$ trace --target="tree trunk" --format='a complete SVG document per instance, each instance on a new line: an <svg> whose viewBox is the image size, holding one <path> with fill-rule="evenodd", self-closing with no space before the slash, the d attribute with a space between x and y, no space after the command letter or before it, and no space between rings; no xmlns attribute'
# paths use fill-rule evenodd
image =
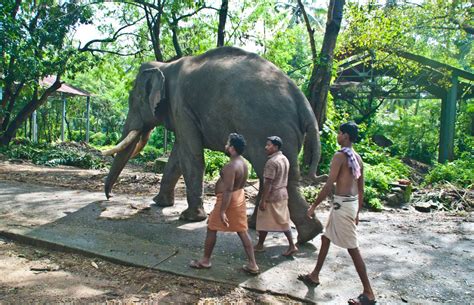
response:
<svg viewBox="0 0 474 305"><path fill-rule="evenodd" d="M12 112L17 98L18 98L19 94L22 89L24 85L24 83L23 82L18 85L18 86L12 96L10 93L8 106L4 118L3 116L1 127L1 131L5 131L7 128L10 121L11 115Z"/></svg>
<svg viewBox="0 0 474 305"><path fill-rule="evenodd" d="M325 34L319 58L319 63L313 67L309 88L310 88L310 103L312 107L319 125L319 129L321 130L326 119L327 99L331 77L331 73L333 64L334 51L343 15L344 0L331 0L328 9L328 13Z"/></svg>
<svg viewBox="0 0 474 305"><path fill-rule="evenodd" d="M5 146L9 144L11 140L15 135L17 130L26 119L39 107L46 102L47 98L61 86L60 75L57 75L56 80L53 85L46 89L42 95L38 100L37 87L30 102L26 105L20 111L15 118L9 125L5 132L0 138L0 144Z"/></svg>
<svg viewBox="0 0 474 305"><path fill-rule="evenodd" d="M161 49L160 37L161 29L161 24L162 8L161 1L158 1L158 13L153 17L149 8L146 6L142 7L144 8L147 24L152 44L155 57L157 61L163 62L163 55Z"/></svg>
<svg viewBox="0 0 474 305"><path fill-rule="evenodd" d="M221 47L224 46L225 30L225 26L227 17L228 9L228 0L222 0L221 9L220 7L219 14L218 37L217 38L217 47Z"/></svg>
<svg viewBox="0 0 474 305"><path fill-rule="evenodd" d="M335 47L342 19L345 0L330 0L328 11L326 27L324 38L319 57L319 62L314 62L309 87L309 101L318 123L319 130L321 131L326 120L327 102L327 97L329 89ZM304 143L303 160L303 164L307 166L311 163L312 153L311 149L313 146L310 141L314 140L306 137ZM307 15L305 20L310 38L310 43L314 43L313 37L313 31L309 25L309 21L306 23ZM304 18L306 13L303 4L298 0L298 4L302 10ZM316 57L312 45L313 61Z"/></svg>
<svg viewBox="0 0 474 305"><path fill-rule="evenodd" d="M170 25L170 26L172 33L172 40L174 48L176 52L176 59L180 58L183 56L181 47L180 46L178 38L178 20L174 17L173 16L173 21Z"/></svg>

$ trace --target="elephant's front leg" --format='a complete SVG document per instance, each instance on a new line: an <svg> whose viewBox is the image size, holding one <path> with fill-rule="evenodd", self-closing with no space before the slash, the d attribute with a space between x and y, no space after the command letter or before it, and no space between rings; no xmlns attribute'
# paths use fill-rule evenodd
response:
<svg viewBox="0 0 474 305"><path fill-rule="evenodd" d="M177 182L182 174L181 169L179 165L179 157L177 151L178 151L179 143L175 142L172 149L170 156L167 163L166 163L162 177L159 194L152 199L158 206L163 207L174 206L174 190Z"/></svg>
<svg viewBox="0 0 474 305"><path fill-rule="evenodd" d="M204 165L204 154L201 140L201 136L195 129L188 128L187 133L183 135L185 139L180 138L180 147L178 152L179 156L180 166L185 180L188 208L181 214L180 219L193 222L205 220L207 215L203 207L203 187Z"/></svg>

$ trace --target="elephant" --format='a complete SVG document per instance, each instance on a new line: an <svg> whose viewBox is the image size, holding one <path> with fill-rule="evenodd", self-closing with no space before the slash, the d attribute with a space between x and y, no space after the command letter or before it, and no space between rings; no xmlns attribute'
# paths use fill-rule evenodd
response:
<svg viewBox="0 0 474 305"><path fill-rule="evenodd" d="M322 226L317 218L310 219L306 214L308 205L299 192L300 172L297 159L306 134L311 144L311 162L308 175L315 176L321 152L318 125L310 104L294 82L273 64L256 54L233 47L221 47L194 57L185 57L166 63L153 61L141 65L129 97L129 111L124 124L121 143L104 153L115 156L105 182L105 196L109 198L113 186L128 160L137 154L146 144L151 131L160 123L175 133L175 142L164 170L159 193L152 199L159 207L174 206L174 190L179 178L184 177L188 207L181 213L180 218L187 221L201 221L207 218L203 205L204 148L223 152L229 133L236 132L245 136L248 145L243 155L252 165L261 182L265 163L267 159L264 149L267 136L278 135L284 142L282 149L290 164L288 187L290 216L298 232L298 243L304 243L322 232ZM249 221L250 226L255 225L257 206ZM259 191L257 202L261 195Z"/></svg>

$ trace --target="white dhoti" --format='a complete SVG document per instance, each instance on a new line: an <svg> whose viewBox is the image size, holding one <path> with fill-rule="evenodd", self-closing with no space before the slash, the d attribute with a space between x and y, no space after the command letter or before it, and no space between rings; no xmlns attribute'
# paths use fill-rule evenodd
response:
<svg viewBox="0 0 474 305"><path fill-rule="evenodd" d="M290 217L288 205L288 199L286 199L276 202L271 202L267 203L267 208L262 212L259 208L257 211L256 231L277 232L285 232L290 230Z"/></svg>
<svg viewBox="0 0 474 305"><path fill-rule="evenodd" d="M331 242L340 247L350 249L358 248L359 244L358 243L355 220L358 210L358 196L341 196L335 195L333 201L328 221L326 225L324 234Z"/></svg>

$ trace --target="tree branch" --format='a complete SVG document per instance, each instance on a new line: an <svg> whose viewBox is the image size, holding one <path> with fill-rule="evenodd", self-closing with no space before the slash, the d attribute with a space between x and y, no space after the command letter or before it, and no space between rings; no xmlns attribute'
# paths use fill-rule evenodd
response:
<svg viewBox="0 0 474 305"><path fill-rule="evenodd" d="M298 0L298 5L303 15L303 16L307 30L310 42L311 51L313 62L314 63L316 63L317 59L317 54L314 37L314 30L311 26L304 6L301 0Z"/></svg>
<svg viewBox="0 0 474 305"><path fill-rule="evenodd" d="M95 43L108 43L116 41L119 37L126 35L128 35L131 33L119 33L126 28L134 25L143 19L145 17L143 17L130 24L126 24L126 25L120 28L114 33L112 37L107 38L103 39L94 39L88 42L81 48L79 48L79 51L90 51L90 50L89 46Z"/></svg>

